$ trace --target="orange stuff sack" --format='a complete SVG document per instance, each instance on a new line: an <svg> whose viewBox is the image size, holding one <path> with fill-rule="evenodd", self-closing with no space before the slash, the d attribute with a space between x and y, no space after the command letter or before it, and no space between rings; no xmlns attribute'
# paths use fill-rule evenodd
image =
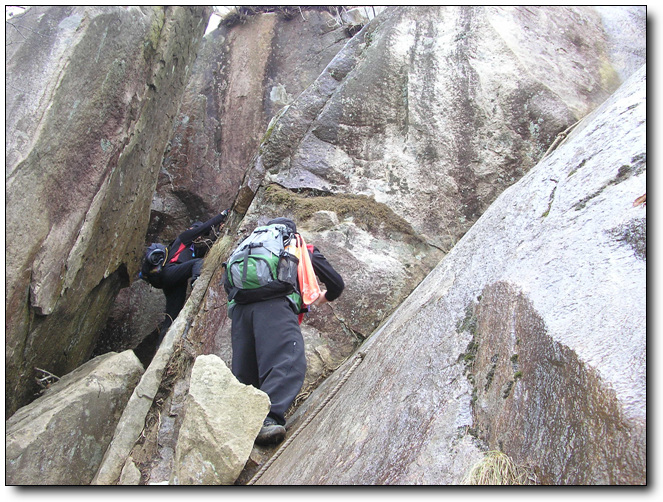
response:
<svg viewBox="0 0 663 502"><path fill-rule="evenodd" d="M297 257L299 260L297 272L301 295L304 305L310 305L320 296L321 292L316 276L313 269L306 243L301 235L296 234L297 240Z"/></svg>

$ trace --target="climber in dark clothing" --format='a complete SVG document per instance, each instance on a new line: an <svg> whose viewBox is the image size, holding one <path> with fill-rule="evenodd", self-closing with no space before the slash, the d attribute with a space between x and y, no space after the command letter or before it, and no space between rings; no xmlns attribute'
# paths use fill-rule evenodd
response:
<svg viewBox="0 0 663 502"><path fill-rule="evenodd" d="M161 255L157 255L157 259L153 263L146 256L139 276L156 288L163 290L166 298L166 315L161 325L141 341L134 351L143 365L147 368L169 328L185 304L189 278L194 282L200 274L202 266L202 258L216 237L215 227L225 221L228 214L228 209L204 223L197 222L179 235L168 247L152 244L149 248L160 247ZM207 236L210 232L214 232L214 236L204 239L208 242L199 245L201 239Z"/></svg>
<svg viewBox="0 0 663 502"><path fill-rule="evenodd" d="M193 241L206 234L215 226L225 221L228 211L226 210L204 223L197 222L188 229L180 234L169 246L169 255L161 274L162 286L166 299L166 317L161 326L160 341L162 340L166 332L185 304L189 277L192 285L200 274L204 258L195 256Z"/></svg>
<svg viewBox="0 0 663 502"><path fill-rule="evenodd" d="M197 222L177 237L168 247L168 252L165 263L157 275L151 274L149 282L154 286L163 290L166 298L166 317L160 327L158 343L160 343L168 329L183 307L186 300L188 281L191 277L193 284L200 274L204 258L196 256L194 241L200 237L206 235L216 226L227 219L228 211L226 210L204 223ZM140 277L148 277L147 273L142 269Z"/></svg>
<svg viewBox="0 0 663 502"><path fill-rule="evenodd" d="M254 386L268 394L271 404L270 411L255 442L263 445L280 443L285 437L285 413L298 394L304 381L306 370L305 347L296 310L292 302L285 296L246 304L236 304L231 311L232 371L239 381L245 384ZM320 296L313 305L317 305L336 300L341 294L344 288L343 280L317 248L313 246L313 252L309 251L314 272L327 289ZM277 218L267 222L285 224L293 232L297 232L294 221L284 218ZM227 294L230 291L225 280Z"/></svg>

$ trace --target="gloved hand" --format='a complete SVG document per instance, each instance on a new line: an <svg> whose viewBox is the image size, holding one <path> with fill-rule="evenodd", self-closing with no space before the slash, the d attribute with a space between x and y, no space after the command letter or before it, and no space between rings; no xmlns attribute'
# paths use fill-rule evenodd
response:
<svg viewBox="0 0 663 502"><path fill-rule="evenodd" d="M328 301L326 298L326 291L323 291L318 297L312 304L314 306L318 307L326 303L328 303Z"/></svg>

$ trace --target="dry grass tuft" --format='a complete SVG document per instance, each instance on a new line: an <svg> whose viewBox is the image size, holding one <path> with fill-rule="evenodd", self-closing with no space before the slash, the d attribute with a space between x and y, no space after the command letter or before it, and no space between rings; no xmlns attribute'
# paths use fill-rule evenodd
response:
<svg viewBox="0 0 663 502"><path fill-rule="evenodd" d="M474 465L462 483L468 485L525 485L536 484L536 477L528 468L515 464L505 453L498 451L489 451L481 461Z"/></svg>
<svg viewBox="0 0 663 502"><path fill-rule="evenodd" d="M265 198L268 203L275 204L292 212L296 220L305 221L318 211L324 210L333 211L341 218L354 217L357 225L369 232L399 232L404 236L419 241L421 240L410 224L387 205L376 201L372 196L340 193L317 193L313 190L289 190L276 184L271 184L265 188Z"/></svg>

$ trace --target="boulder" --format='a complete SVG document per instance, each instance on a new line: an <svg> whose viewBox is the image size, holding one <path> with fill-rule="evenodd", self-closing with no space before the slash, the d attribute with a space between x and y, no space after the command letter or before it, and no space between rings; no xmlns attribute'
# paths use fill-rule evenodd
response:
<svg viewBox="0 0 663 502"><path fill-rule="evenodd" d="M122 472L118 484L128 486L135 486L140 484L141 478L141 473L140 471L133 461L130 457L122 470Z"/></svg>
<svg viewBox="0 0 663 502"><path fill-rule="evenodd" d="M111 309L105 326L99 334L99 340L95 348L95 354L102 354L109 351L116 351L136 348L144 338L158 328L165 318L165 309L166 305L164 292L151 286L145 281L140 280L134 282L131 287L121 289L118 294Z"/></svg>
<svg viewBox="0 0 663 502"><path fill-rule="evenodd" d="M6 422L6 451L5 472L7 485L86 485L90 483L112 438L116 425L129 398L143 371L142 366L131 350L120 353L109 353L89 361L48 388L41 397L21 409Z"/></svg>
<svg viewBox="0 0 663 502"><path fill-rule="evenodd" d="M360 7L358 8L354 8L347 10L343 8L340 15L342 22L346 25L346 29L355 32L369 22L369 7Z"/></svg>
<svg viewBox="0 0 663 502"><path fill-rule="evenodd" d="M114 7L53 6L32 8L12 20L13 28L6 30L7 109L6 232L12 244L6 251L6 415L10 415L35 392L30 385L34 365L59 375L67 373L89 359L119 288L128 286L138 272L158 170L187 77L212 9L208 7Z"/></svg>
<svg viewBox="0 0 663 502"><path fill-rule="evenodd" d="M459 484L484 449L500 450L530 469L542 485L646 484L646 256L645 250L646 207L633 203L646 192L646 72L643 66L606 103L581 122L562 145L499 197L454 248L362 348L366 357L335 396L260 478L258 484ZM308 410L317 405L347 370L348 362L309 399ZM311 449L311 443L330 447Z"/></svg>
<svg viewBox="0 0 663 502"><path fill-rule="evenodd" d="M239 383L219 357L214 355L204 355L197 358L192 370L186 414L179 434L171 483L183 485L227 485L235 482L249 457L255 439L269 410L269 396L253 387Z"/></svg>

